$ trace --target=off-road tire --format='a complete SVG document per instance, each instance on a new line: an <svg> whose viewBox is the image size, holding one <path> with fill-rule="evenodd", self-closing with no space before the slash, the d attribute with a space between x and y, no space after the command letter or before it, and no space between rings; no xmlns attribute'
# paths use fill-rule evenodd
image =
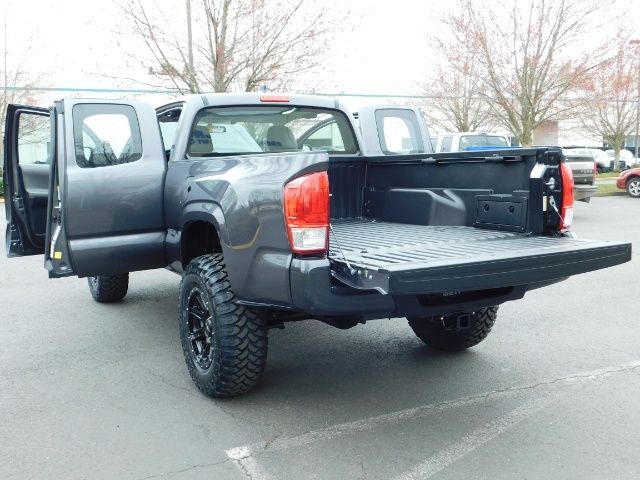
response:
<svg viewBox="0 0 640 480"><path fill-rule="evenodd" d="M461 351L476 345L485 339L490 332L496 320L498 305L479 309L473 312L469 312L469 323L461 329L456 320L459 314L420 318L408 318L409 324L418 338L431 348L444 351Z"/></svg>
<svg viewBox="0 0 640 480"><path fill-rule="evenodd" d="M627 180L626 185L626 190L629 195L634 198L640 198L640 177L635 176Z"/></svg>
<svg viewBox="0 0 640 480"><path fill-rule="evenodd" d="M101 303L112 303L122 300L126 295L128 291L129 277L129 273L120 273L122 274L107 275L88 277L88 281L89 289L94 300Z"/></svg>
<svg viewBox="0 0 640 480"><path fill-rule="evenodd" d="M180 311L179 324L180 334L184 357L190 374L197 387L206 395L217 398L230 397L248 392L258 384L266 366L268 339L268 328L266 320L244 306L239 304L229 282L225 264L221 254L212 254L198 257L191 261L184 272L180 288L179 307Z"/></svg>

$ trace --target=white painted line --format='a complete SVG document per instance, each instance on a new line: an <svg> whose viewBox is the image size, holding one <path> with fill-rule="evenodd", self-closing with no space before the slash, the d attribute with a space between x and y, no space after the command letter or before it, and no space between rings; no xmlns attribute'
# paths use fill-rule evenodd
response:
<svg viewBox="0 0 640 480"><path fill-rule="evenodd" d="M410 480L427 479L455 462L469 453L500 435L566 395L567 392L558 392L546 396L538 397L516 408L509 413L464 437L459 441L442 450L427 460L414 467L410 472L398 476L393 480Z"/></svg>
<svg viewBox="0 0 640 480"><path fill-rule="evenodd" d="M451 401L409 409L360 420L337 425L291 437L280 437L267 443L259 443L233 448L225 451L229 459L242 459L259 453L281 451L313 443L327 441L339 436L370 430L402 421L426 416L439 411L466 406L486 401L486 396L480 395L474 397ZM510 394L521 393L516 391L506 391L501 394Z"/></svg>
<svg viewBox="0 0 640 480"><path fill-rule="evenodd" d="M225 452L232 462L244 473L247 478L254 480L270 480L274 479L261 466L253 455L254 452L249 450L247 447L240 447L228 450Z"/></svg>
<svg viewBox="0 0 640 480"><path fill-rule="evenodd" d="M259 454L285 450L313 443L322 442L341 436L374 429L406 420L424 417L442 411L471 405L484 402L488 398L518 395L528 390L542 389L588 381L608 376L612 374L640 367L640 361L636 361L577 374L544 382L513 387L503 390L491 391L462 398L413 408L337 425L295 436L279 437L272 441L252 444L226 450L227 457L249 478L256 480L269 480L273 478L259 465L255 457ZM427 461L418 465L415 470L405 475L420 475L406 478L424 478L444 468L451 463L444 464L446 458L452 458L456 460L505 431L517 422L521 421L550 403L544 403L549 396L541 394L531 401L517 408L497 421L488 424ZM428 473L439 465L444 465L432 473ZM499 428L503 423L506 428ZM535 406L541 403L540 408Z"/></svg>

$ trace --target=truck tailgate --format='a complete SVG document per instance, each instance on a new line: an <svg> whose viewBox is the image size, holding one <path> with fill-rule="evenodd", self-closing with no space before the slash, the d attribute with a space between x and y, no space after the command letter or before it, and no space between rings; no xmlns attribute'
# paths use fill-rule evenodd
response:
<svg viewBox="0 0 640 480"><path fill-rule="evenodd" d="M620 264L631 259L631 243L599 241L558 237L528 236L524 234L457 226L422 226L357 219L332 222L329 257L333 276L350 286L360 289L374 289L386 294L418 294L486 289L553 281L577 274Z"/></svg>

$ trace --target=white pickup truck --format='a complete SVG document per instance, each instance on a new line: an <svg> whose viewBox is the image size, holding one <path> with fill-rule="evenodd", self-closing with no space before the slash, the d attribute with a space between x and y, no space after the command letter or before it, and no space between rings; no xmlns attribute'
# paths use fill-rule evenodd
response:
<svg viewBox="0 0 640 480"><path fill-rule="evenodd" d="M507 148L511 146L508 138L503 135L486 133L470 132L460 132L458 133L451 133L443 134L432 137L432 143L435 153L446 152L471 151L478 150Z"/></svg>

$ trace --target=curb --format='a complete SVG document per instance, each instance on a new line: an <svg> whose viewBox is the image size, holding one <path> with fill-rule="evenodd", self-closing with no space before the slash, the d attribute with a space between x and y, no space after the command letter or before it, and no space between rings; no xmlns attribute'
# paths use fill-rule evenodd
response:
<svg viewBox="0 0 640 480"><path fill-rule="evenodd" d="M606 192L596 193L595 196L596 197L619 196L626 196L628 195L626 191L620 190L622 191L616 192Z"/></svg>

